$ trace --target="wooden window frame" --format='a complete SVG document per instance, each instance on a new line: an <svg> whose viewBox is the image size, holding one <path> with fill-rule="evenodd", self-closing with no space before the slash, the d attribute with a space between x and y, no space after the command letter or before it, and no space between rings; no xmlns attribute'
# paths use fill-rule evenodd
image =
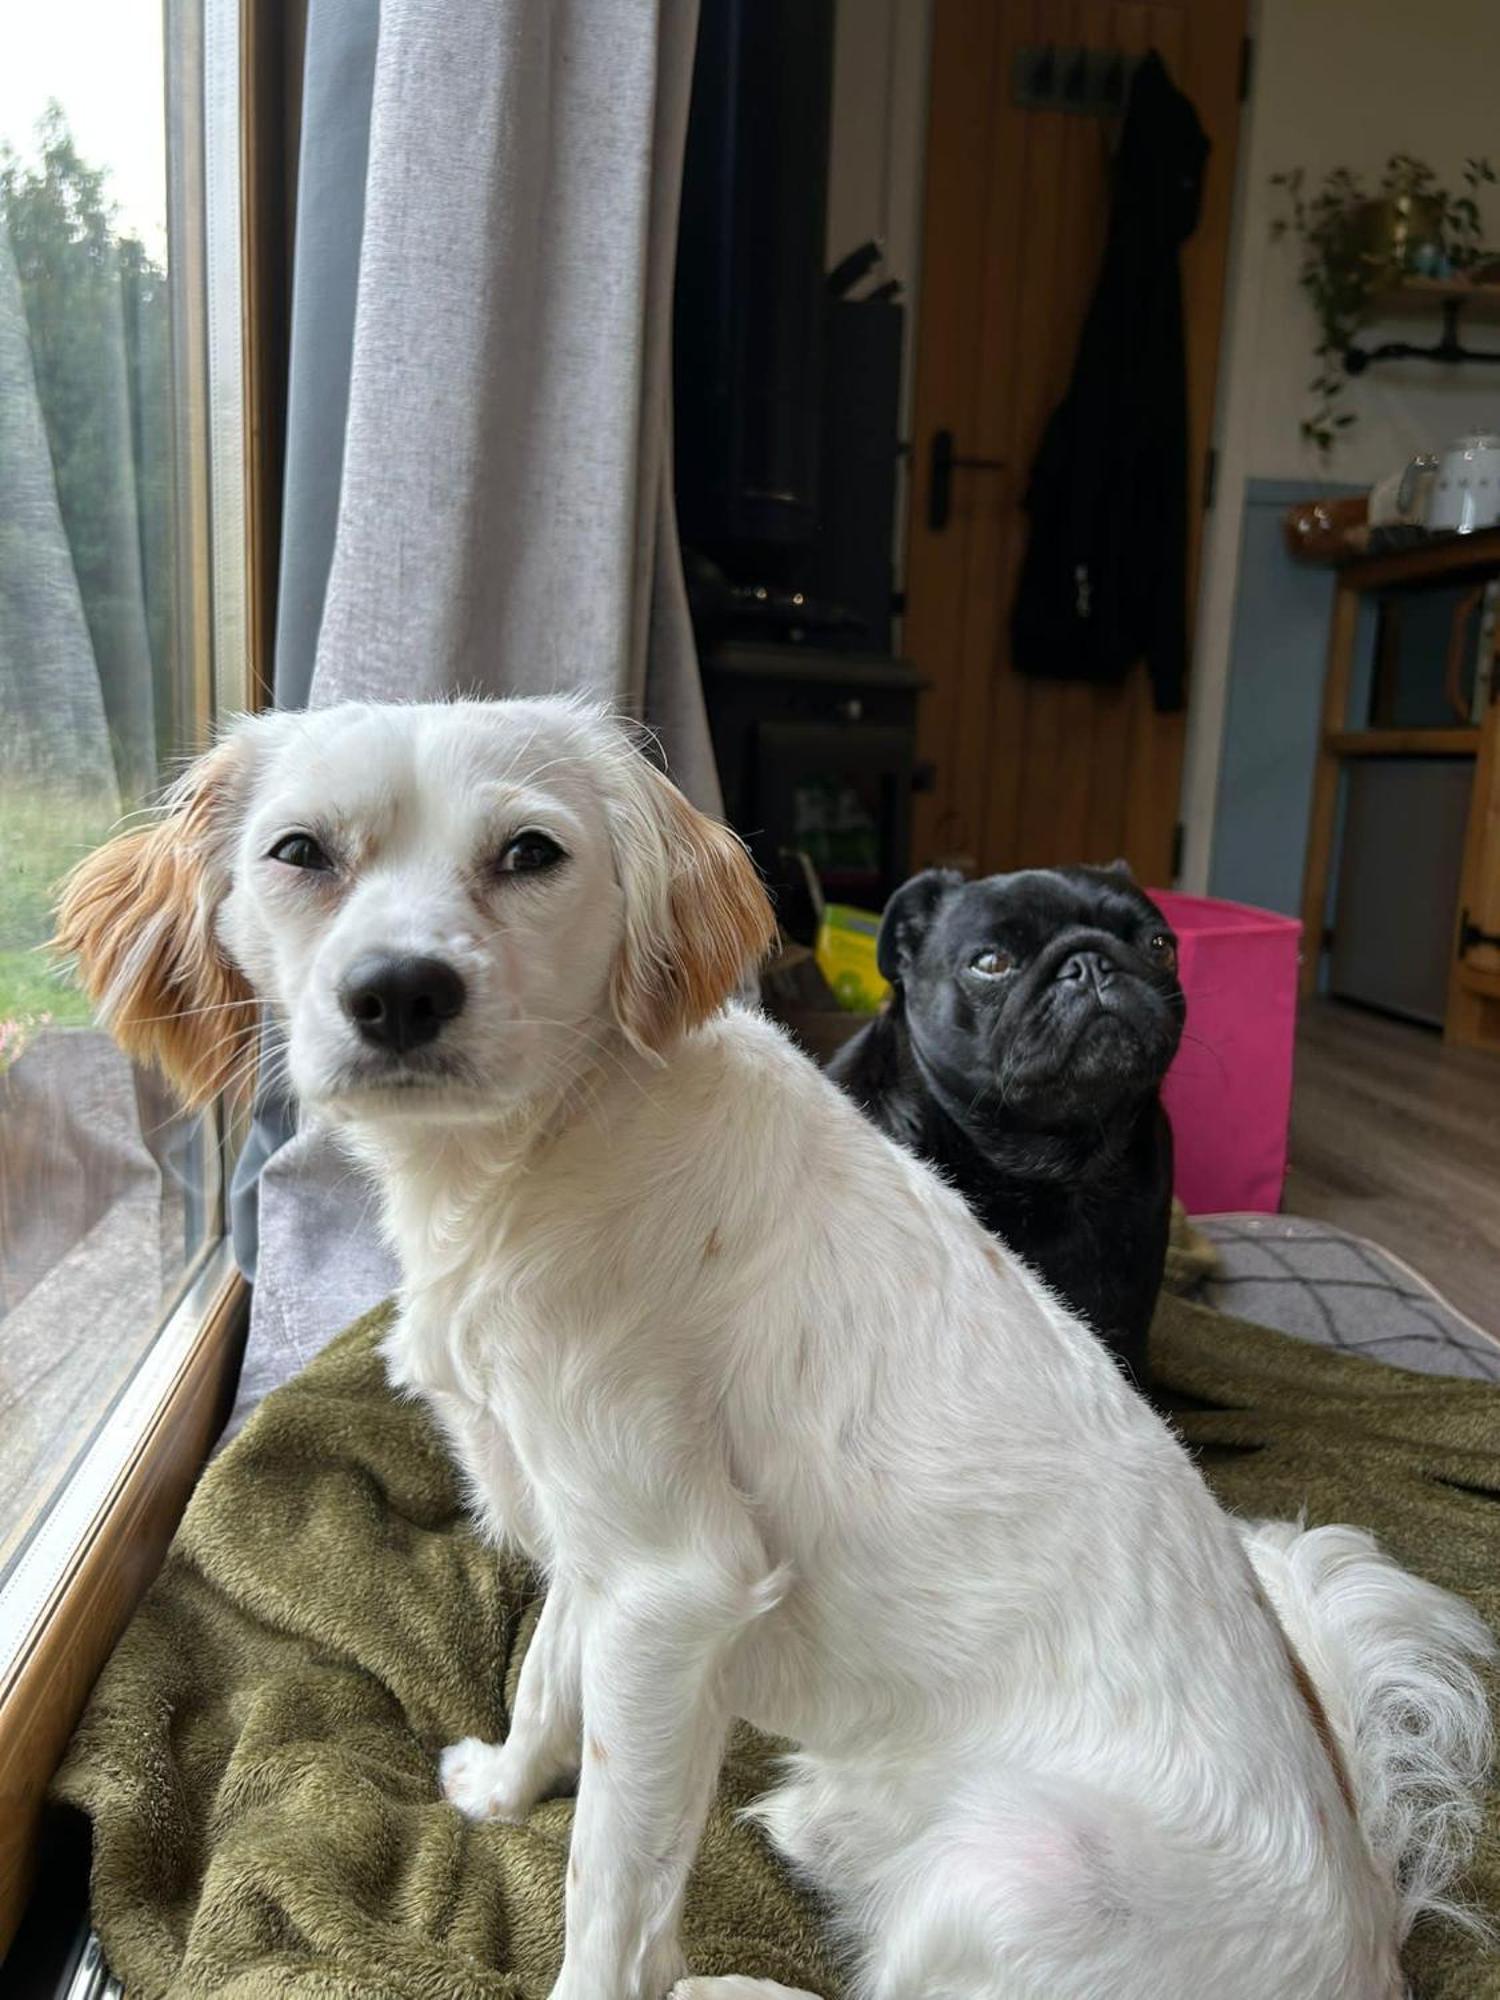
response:
<svg viewBox="0 0 1500 2000"><path fill-rule="evenodd" d="M248 1289L227 1259L227 1240L219 1239L178 1311L190 1310L200 1323L148 1425L141 1431L0 1690L0 1954L9 1946L32 1886L46 1791L102 1666L157 1569L232 1401L247 1315ZM170 1319L160 1338L170 1341L174 1323Z"/></svg>
<svg viewBox="0 0 1500 2000"><path fill-rule="evenodd" d="M222 1213L220 1233L207 1247L118 1407L91 1444L78 1476L92 1469L98 1488L93 1509L52 1580L45 1580L30 1629L0 1678L0 1960L13 1940L34 1881L48 1787L102 1667L166 1553L188 1499L232 1407L248 1321L249 1287L236 1269ZM222 657L227 633L214 630L210 520L210 381L201 271L191 271L183 341L180 487L184 639L195 674L213 678L218 713L271 701L290 316L290 274L307 0L238 0L239 369L241 374L244 589L229 662ZM174 22L168 0L169 60L196 70L204 50ZM186 187L187 238L202 242L201 195ZM200 184L206 135L190 131L191 181ZM203 100L189 78L183 102L191 119ZM133 1391L140 1406L133 1432L120 1436Z"/></svg>

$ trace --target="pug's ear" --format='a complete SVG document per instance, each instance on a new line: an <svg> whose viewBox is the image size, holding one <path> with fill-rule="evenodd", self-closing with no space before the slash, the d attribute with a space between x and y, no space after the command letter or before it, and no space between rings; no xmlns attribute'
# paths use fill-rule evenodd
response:
<svg viewBox="0 0 1500 2000"><path fill-rule="evenodd" d="M936 912L948 895L963 884L965 878L953 869L929 869L912 878L895 893L885 910L877 942L877 962L880 973L891 985L899 985L919 950Z"/></svg>
<svg viewBox="0 0 1500 2000"><path fill-rule="evenodd" d="M1137 885L1137 879L1130 864L1126 859L1118 857L1103 867L1102 872L1116 876L1133 885Z"/></svg>

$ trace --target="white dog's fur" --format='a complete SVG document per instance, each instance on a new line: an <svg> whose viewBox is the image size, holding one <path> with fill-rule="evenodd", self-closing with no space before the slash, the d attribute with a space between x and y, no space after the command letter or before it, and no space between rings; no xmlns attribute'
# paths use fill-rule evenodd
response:
<svg viewBox="0 0 1500 2000"><path fill-rule="evenodd" d="M1470 1608L1400 1571L1356 1530L1237 1526L1089 1332L978 1226L954 1191L878 1133L766 1020L723 1002L769 934L763 898L740 848L683 802L607 718L562 701L275 714L244 725L185 780L165 821L85 864L66 894L60 933L121 1037L203 1095L230 1067L198 1006L220 1008L241 1035L252 990L282 1015L301 1102L336 1124L379 1179L405 1282L387 1353L392 1381L426 1399L452 1446L483 1528L534 1555L550 1581L505 1744L458 1743L441 1760L445 1793L469 1817L511 1819L578 1774L560 2000L658 2000L681 1979L678 1909L733 1717L801 1746L759 1818L792 1865L828 1899L865 2000L1395 2000L1400 1939L1462 1858L1489 1749L1484 1701L1468 1661L1491 1644ZM369 1057L339 1005L340 980L370 950L437 955L463 973L469 999L419 1064ZM567 858L529 875L495 871L521 830L547 833ZM319 872L266 857L290 831L314 836L334 866ZM780 1989L710 1977L680 1990L721 2000Z"/></svg>

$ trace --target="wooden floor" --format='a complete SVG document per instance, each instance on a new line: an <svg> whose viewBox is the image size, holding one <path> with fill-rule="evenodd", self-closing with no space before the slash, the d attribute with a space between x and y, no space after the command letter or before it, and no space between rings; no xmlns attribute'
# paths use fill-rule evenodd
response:
<svg viewBox="0 0 1500 2000"><path fill-rule="evenodd" d="M1430 1279L1458 1308L1493 1333L1500 1334L1500 1057L1444 1047L1438 1034L1334 1003L1316 1002L1306 1011L1299 1031L1286 1210L1324 1219L1378 1242Z"/></svg>

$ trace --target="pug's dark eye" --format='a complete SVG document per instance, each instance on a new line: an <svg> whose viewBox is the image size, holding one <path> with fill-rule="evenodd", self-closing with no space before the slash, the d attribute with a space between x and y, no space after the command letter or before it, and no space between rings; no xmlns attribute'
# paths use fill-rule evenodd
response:
<svg viewBox="0 0 1500 2000"><path fill-rule="evenodd" d="M539 872L551 868L566 858L565 852L555 840L539 830L526 830L514 836L503 849L497 864L498 873L506 874Z"/></svg>
<svg viewBox="0 0 1500 2000"><path fill-rule="evenodd" d="M1149 941L1148 950L1154 961L1163 969L1170 972L1176 970L1178 959L1176 944L1168 934L1159 932L1153 935Z"/></svg>
<svg viewBox="0 0 1500 2000"><path fill-rule="evenodd" d="M295 868L317 872L331 872L334 863L318 842L310 835L303 833L292 833L281 839L271 850L267 858Z"/></svg>
<svg viewBox="0 0 1500 2000"><path fill-rule="evenodd" d="M1016 961L1012 955L1001 948L993 947L979 953L971 963L971 970L985 977L994 978L1002 977L1014 970Z"/></svg>

